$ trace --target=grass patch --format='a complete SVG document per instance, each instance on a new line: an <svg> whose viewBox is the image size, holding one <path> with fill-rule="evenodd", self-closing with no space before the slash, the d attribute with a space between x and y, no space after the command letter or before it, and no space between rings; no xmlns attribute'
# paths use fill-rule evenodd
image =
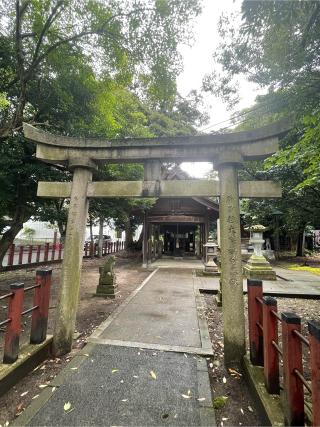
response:
<svg viewBox="0 0 320 427"><path fill-rule="evenodd" d="M282 263L277 263L278 266L289 270L298 271L304 271L312 273L318 276L320 276L320 267L304 266L299 265L299 264L288 263L280 262Z"/></svg>

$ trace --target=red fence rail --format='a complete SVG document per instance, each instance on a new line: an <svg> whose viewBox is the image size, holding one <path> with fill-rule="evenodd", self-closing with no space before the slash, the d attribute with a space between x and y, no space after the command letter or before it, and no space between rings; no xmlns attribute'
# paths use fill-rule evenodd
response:
<svg viewBox="0 0 320 427"><path fill-rule="evenodd" d="M14 244L10 245L7 255L7 264L3 267L12 267L20 265L46 263L56 261L60 261L63 257L63 245L59 243L50 244L46 243L41 245L22 245L18 246ZM102 248L102 256L117 252L124 249L124 241L118 241L116 242L105 242ZM85 243L83 257L93 257L98 255L98 244Z"/></svg>
<svg viewBox="0 0 320 427"><path fill-rule="evenodd" d="M36 271L36 284L27 288L24 287L24 283L15 283L10 285L10 293L0 297L0 300L8 300L8 309L7 318L0 323L0 327L5 327L3 363L9 364L14 363L17 359L19 354L21 330L21 325L22 317L32 312L31 323L30 344L38 344L42 342L46 339L47 333L48 316L50 295L50 291L52 276L52 269L42 269ZM34 292L32 307L23 311L25 293L30 291Z"/></svg>
<svg viewBox="0 0 320 427"><path fill-rule="evenodd" d="M264 370L265 386L268 392L272 394L280 394L280 384L279 363L281 358L283 365L283 408L286 425L304 425L305 392L311 394L312 406L312 426L320 426L320 323L315 321L308 322L308 338L301 334L301 318L293 313L284 312L280 315L277 310L277 299L270 297L263 297L262 281L247 279L248 295L248 319L249 327L250 359L252 364L263 366ZM303 373L303 357L302 345L306 345L310 352L309 362L311 373L311 384L307 381ZM278 323L281 325L281 347L279 344Z"/></svg>

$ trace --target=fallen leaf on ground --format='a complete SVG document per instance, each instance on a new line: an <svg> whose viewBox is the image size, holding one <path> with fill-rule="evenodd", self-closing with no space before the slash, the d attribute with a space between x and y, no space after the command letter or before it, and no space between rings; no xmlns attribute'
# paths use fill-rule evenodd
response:
<svg viewBox="0 0 320 427"><path fill-rule="evenodd" d="M66 402L64 405L64 411L66 411L66 412L70 410L71 408L71 402Z"/></svg>
<svg viewBox="0 0 320 427"><path fill-rule="evenodd" d="M150 376L154 379L155 379L156 381L157 377L154 371L152 369L150 372Z"/></svg>
<svg viewBox="0 0 320 427"><path fill-rule="evenodd" d="M231 375L240 377L243 375L234 369L230 368L229 368L228 370Z"/></svg>

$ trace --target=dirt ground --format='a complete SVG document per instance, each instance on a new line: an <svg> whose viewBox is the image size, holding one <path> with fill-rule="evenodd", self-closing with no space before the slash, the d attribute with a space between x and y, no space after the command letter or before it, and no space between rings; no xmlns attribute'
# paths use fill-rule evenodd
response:
<svg viewBox="0 0 320 427"><path fill-rule="evenodd" d="M213 295L205 294L205 298L207 306L206 313L210 335L214 351L214 358L208 359L209 373L214 398L219 398L217 404L222 407L216 410L217 426L232 426L236 425L251 426L259 426L263 425L261 418L256 410L255 405L242 371L236 367L231 371L226 369L223 364L223 332L222 309L217 307L215 303ZM293 312L301 317L303 335L307 336L307 321L312 320L320 321L320 300L292 298L277 298L279 312ZM303 346L303 353L304 375L310 380L309 353L307 347ZM246 327L248 323L247 314L247 299L245 296ZM280 385L282 380L281 360L280 362ZM281 343L281 332L279 327L279 339ZM305 397L309 400L308 396Z"/></svg>
<svg viewBox="0 0 320 427"><path fill-rule="evenodd" d="M217 307L214 301L214 296L209 294L204 294L207 307L205 312L214 353L213 357L207 359L210 381L214 398L217 426L234 426L238 425L249 426L263 426L262 421L255 407L255 404L249 390L247 384L239 367L232 367L230 371L224 366L223 359L224 348L223 343L223 332L222 309Z"/></svg>
<svg viewBox="0 0 320 427"><path fill-rule="evenodd" d="M41 391L85 344L87 338L99 324L109 316L142 282L151 273L141 268L141 261L135 257L126 257L126 254L116 254L116 274L119 292L115 299L107 299L94 297L99 278L99 266L104 264L104 259L84 259L81 284L80 300L76 325L77 337L74 341L72 352L60 358L48 360L23 379L19 383L0 398L0 426L5 426L20 414ZM0 295L6 294L10 283L19 282L24 282L26 287L33 285L36 269L30 269L4 273L0 274ZM51 297L50 303L48 333L52 333L53 327L53 315L56 307L59 288L59 279L62 265L57 264L52 266L53 274ZM29 333L30 316L24 321L24 329L21 341L23 343L28 341ZM1 321L6 317L6 306L3 299L0 305ZM29 292L25 305L26 309L32 306L32 296ZM3 334L0 334L0 353L2 356Z"/></svg>

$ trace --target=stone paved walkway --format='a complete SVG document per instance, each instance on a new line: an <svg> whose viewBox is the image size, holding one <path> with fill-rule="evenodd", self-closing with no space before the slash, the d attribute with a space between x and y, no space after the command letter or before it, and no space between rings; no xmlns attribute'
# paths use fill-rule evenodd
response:
<svg viewBox="0 0 320 427"><path fill-rule="evenodd" d="M276 266L275 270L277 275L277 281L269 281L267 280L263 281L263 287L265 295L309 298L320 299L320 277L308 272L287 270ZM219 278L198 277L197 285L198 289L215 293L219 288ZM244 280L243 285L244 293L247 289L246 280Z"/></svg>
<svg viewBox="0 0 320 427"><path fill-rule="evenodd" d="M67 426L89 426L93 425L116 426L130 425L135 426L190 426L215 425L215 420L206 361L204 355L212 354L206 322L203 315L203 302L192 269L169 269L162 268L153 272L149 277L95 332L91 337L88 344L51 383L22 415L16 420L15 425L48 426L52 425ZM71 402L70 410L64 411L65 402Z"/></svg>

